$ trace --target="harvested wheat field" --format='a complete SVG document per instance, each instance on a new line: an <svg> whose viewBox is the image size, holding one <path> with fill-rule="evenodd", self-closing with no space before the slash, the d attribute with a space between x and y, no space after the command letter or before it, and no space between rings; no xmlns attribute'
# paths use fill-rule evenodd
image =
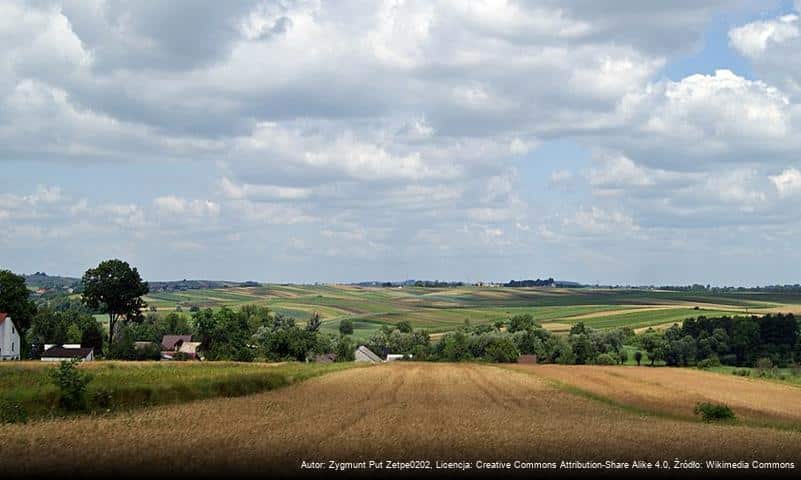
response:
<svg viewBox="0 0 801 480"><path fill-rule="evenodd" d="M721 426L635 414L604 403L556 388L549 379L539 377L540 368L520 372L487 365L465 364L395 363L373 367L339 371L279 390L237 398L205 400L102 417L88 417L0 426L0 458L14 458L10 473L70 472L75 473L177 473L250 472L281 471L296 474L301 461L343 460L523 460L527 461L609 459L653 461L672 458L801 461L801 432L744 426ZM553 378L557 370L544 373Z"/></svg>
<svg viewBox="0 0 801 480"><path fill-rule="evenodd" d="M510 366L510 368L543 377L633 409L680 418L694 419L693 407L700 402L727 403L744 423L759 426L763 425L801 430L801 387L692 369L605 366L549 365Z"/></svg>

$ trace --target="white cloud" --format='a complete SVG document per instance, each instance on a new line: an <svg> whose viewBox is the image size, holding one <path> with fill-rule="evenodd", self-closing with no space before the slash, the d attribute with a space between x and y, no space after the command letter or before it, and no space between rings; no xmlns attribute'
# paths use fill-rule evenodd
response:
<svg viewBox="0 0 801 480"><path fill-rule="evenodd" d="M732 46L744 55L754 58L761 56L772 44L780 44L792 39L798 38L801 33L799 29L799 16L794 14L788 14L773 20L753 22L733 29L728 33Z"/></svg>
<svg viewBox="0 0 801 480"><path fill-rule="evenodd" d="M801 171L795 168L788 168L777 175L768 177L774 185L780 197L786 197L795 196L801 193Z"/></svg>
<svg viewBox="0 0 801 480"><path fill-rule="evenodd" d="M219 215L220 211L220 206L214 202L207 200L189 200L172 195L160 197L155 198L153 202L158 212L163 215L198 217L210 217Z"/></svg>
<svg viewBox="0 0 801 480"><path fill-rule="evenodd" d="M672 228L672 238L691 238L684 229L733 227L770 230L771 239L792 237L795 217L788 207L798 188L794 166L801 143L801 67L797 14L750 22L730 31L731 46L754 62L756 79L723 70L668 81L660 76L674 58L696 52L711 17L731 2L596 2L587 0L524 2L322 2L314 1L204 3L187 23L183 6L170 2L3 2L0 15L0 161L25 165L32 177L45 161L88 168L87 182L102 182L125 168L165 169L166 176L152 180L152 197L117 198L108 193L51 186L23 192L10 182L0 197L0 223L6 248L25 248L24 236L42 242L86 237L91 250L154 257L160 250L137 239L160 238L176 257L155 263L159 269L179 261L178 250L213 248L232 256L266 252L262 266L245 259L241 267L257 273L273 269L311 277L340 259L359 258L342 271L354 272L373 262L371 273L406 260L428 269L450 255L456 263L493 255L555 263L558 253L538 257L537 242L560 239L585 252L620 235L627 243L641 240L657 229ZM547 166L527 164L540 146L555 140L591 151L590 166L561 165L558 153ZM531 176L541 174L555 187L543 194L531 191ZM177 172L187 172L181 186L169 185ZM182 266L198 264L186 256Z"/></svg>

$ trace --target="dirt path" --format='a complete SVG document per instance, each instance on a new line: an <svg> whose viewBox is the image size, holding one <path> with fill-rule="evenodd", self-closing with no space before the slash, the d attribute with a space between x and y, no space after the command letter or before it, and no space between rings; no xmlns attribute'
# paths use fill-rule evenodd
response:
<svg viewBox="0 0 801 480"><path fill-rule="evenodd" d="M15 458L10 468L30 473L136 472L141 475L166 471L193 474L279 471L296 472L301 461L392 459L466 460L486 459L537 460L585 459L687 458L801 459L801 433L762 428L728 427L634 415L611 406L559 390L544 377L485 365L396 362L392 364L333 373L280 390L239 398L210 400L96 418L88 417L0 427L0 458Z"/></svg>

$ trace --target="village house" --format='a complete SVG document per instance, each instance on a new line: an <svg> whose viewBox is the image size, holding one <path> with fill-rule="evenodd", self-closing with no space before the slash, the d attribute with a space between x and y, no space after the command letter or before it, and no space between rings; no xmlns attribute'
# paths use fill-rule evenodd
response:
<svg viewBox="0 0 801 480"><path fill-rule="evenodd" d="M90 361L94 360L93 348L89 347L83 347L79 344L67 344L61 345L45 344L45 349L41 356L41 361L50 362L68 361L73 360Z"/></svg>
<svg viewBox="0 0 801 480"><path fill-rule="evenodd" d="M0 360L20 360L20 336L17 328L8 314L0 312Z"/></svg>
<svg viewBox="0 0 801 480"><path fill-rule="evenodd" d="M181 353L190 359L196 359L200 358L198 350L202 342L192 342L192 335L165 335L162 340L161 344L162 354L162 359L169 360L173 360L177 354Z"/></svg>

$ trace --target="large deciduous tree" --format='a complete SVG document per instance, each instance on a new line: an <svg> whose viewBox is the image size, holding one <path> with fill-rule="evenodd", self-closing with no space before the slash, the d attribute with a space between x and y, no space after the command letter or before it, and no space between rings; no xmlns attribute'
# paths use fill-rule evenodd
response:
<svg viewBox="0 0 801 480"><path fill-rule="evenodd" d="M32 320L36 312L36 306L29 298L30 292L26 286L24 277L16 274L8 270L0 270L0 311L8 314L19 331L21 338L24 338L25 334L29 328ZM23 342L22 346L23 354L27 354L27 345Z"/></svg>
<svg viewBox="0 0 801 480"><path fill-rule="evenodd" d="M106 312L109 318L109 347L113 341L115 332L115 326L118 320L129 321L142 319L142 310L147 306L141 297L149 292L148 284L143 282L136 268L131 268L129 263L116 259L101 262L96 268L87 270L82 279L83 289L82 299L87 306L94 309L100 309Z"/></svg>

